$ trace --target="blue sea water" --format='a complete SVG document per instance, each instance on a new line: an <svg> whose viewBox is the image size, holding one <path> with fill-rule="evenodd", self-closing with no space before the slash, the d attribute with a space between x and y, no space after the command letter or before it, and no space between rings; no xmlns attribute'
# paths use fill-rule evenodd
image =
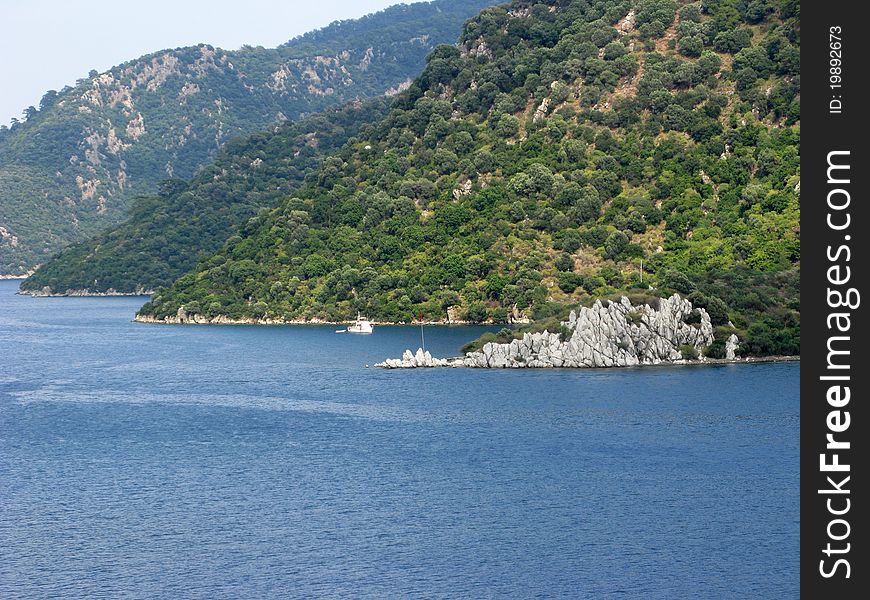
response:
<svg viewBox="0 0 870 600"><path fill-rule="evenodd" d="M378 327L372 336L335 335L332 327L158 326L130 322L142 298L31 298L14 295L18 282L0 282L0 598L562 597L567 598L792 598L798 596L799 487L799 367L798 363L598 370L380 370L365 367L417 344L420 332L414 327ZM426 346L439 356L453 355L481 329L429 327Z"/></svg>

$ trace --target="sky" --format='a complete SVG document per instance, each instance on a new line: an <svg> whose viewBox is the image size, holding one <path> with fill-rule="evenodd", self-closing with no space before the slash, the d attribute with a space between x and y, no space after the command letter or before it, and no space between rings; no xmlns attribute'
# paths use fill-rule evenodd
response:
<svg viewBox="0 0 870 600"><path fill-rule="evenodd" d="M144 0L133 2L126 0L0 0L0 124L8 124L13 117L21 119L23 110L31 105L36 106L46 91L74 84L92 69L102 72L116 65L148 53L164 49L206 43L229 50L237 49L243 45L274 47L310 30L322 27L336 20L360 17L398 3L411 3L416 0Z"/></svg>

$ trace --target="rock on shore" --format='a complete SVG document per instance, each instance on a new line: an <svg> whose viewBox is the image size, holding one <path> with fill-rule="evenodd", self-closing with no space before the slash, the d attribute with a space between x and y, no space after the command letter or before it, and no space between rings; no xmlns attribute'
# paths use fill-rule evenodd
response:
<svg viewBox="0 0 870 600"><path fill-rule="evenodd" d="M714 340L713 327L706 310L695 307L686 299L675 294L669 298L661 299L657 308L648 305L633 306L625 296L618 302L603 303L598 300L590 307L571 312L568 320L561 322L563 333L546 332L528 333L508 343L488 343L479 351L467 353L464 358L440 359L429 357L420 351L414 356L407 350L401 359L391 359L377 365L386 368L409 368L419 366L462 366L476 368L612 367L661 364L667 362L683 362L685 351L699 357ZM737 337L732 335L725 347L728 358L733 358L738 347Z"/></svg>
<svg viewBox="0 0 870 600"><path fill-rule="evenodd" d="M463 357L441 359L432 357L430 353L419 348L414 354L409 350L405 350L401 359L388 359L381 363L375 365L376 367L393 369L396 368L416 368L439 367L460 367L465 366Z"/></svg>

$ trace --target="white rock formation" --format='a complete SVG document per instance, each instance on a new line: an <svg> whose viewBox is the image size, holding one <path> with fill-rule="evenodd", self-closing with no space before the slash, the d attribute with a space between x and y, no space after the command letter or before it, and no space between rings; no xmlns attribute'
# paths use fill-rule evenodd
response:
<svg viewBox="0 0 870 600"><path fill-rule="evenodd" d="M463 362L463 358L441 359L432 357L428 351L423 352L422 348L418 348L417 352L412 354L410 350L405 350L401 359L389 359L381 363L376 364L375 367L392 369L397 368L415 368L438 367L459 367L464 366Z"/></svg>
<svg viewBox="0 0 870 600"><path fill-rule="evenodd" d="M464 363L468 367L497 368L604 367L646 365L683 360L682 349L690 346L698 355L713 342L713 328L708 313L702 308L694 308L690 302L676 294L660 301L658 309L645 305L634 307L625 296L618 302L611 302L606 306L599 301L589 308L581 308L579 313L572 311L568 321L562 322L567 334L544 332L524 334L523 339L516 339L507 344L488 343L480 351L467 354ZM685 321L692 315L697 315L699 322L691 324Z"/></svg>
<svg viewBox="0 0 870 600"><path fill-rule="evenodd" d="M726 352L726 359L730 360L734 360L736 357L736 352L739 348L739 341L738 337L733 333L728 339L725 346Z"/></svg>
<svg viewBox="0 0 870 600"><path fill-rule="evenodd" d="M607 367L647 365L683 361L683 350L689 349L699 357L714 340L713 327L706 310L692 307L692 303L676 294L666 299L661 299L656 309L649 305L633 306L625 296L618 302L603 303L597 300L591 307L571 312L569 320L562 322L563 333L542 332L528 333L508 343L488 343L479 351L467 353L464 358L436 359L420 350L413 356L408 350L401 359L391 359L377 365L388 368L411 368L419 366L462 366L474 368L504 368ZM725 347L729 357L733 359L738 346L736 336L732 336Z"/></svg>

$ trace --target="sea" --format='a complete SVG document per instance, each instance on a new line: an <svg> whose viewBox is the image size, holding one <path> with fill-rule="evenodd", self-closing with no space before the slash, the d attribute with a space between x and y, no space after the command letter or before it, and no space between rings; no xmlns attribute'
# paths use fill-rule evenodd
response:
<svg viewBox="0 0 870 600"><path fill-rule="evenodd" d="M368 336L337 335L331 326L184 326L135 324L131 319L146 297L38 298L16 295L18 281L0 281L0 598L797 598L799 593L799 363L561 370L375 369L372 364L422 345L420 327L381 326ZM437 356L452 356L487 328L431 326L422 331L427 349Z"/></svg>

